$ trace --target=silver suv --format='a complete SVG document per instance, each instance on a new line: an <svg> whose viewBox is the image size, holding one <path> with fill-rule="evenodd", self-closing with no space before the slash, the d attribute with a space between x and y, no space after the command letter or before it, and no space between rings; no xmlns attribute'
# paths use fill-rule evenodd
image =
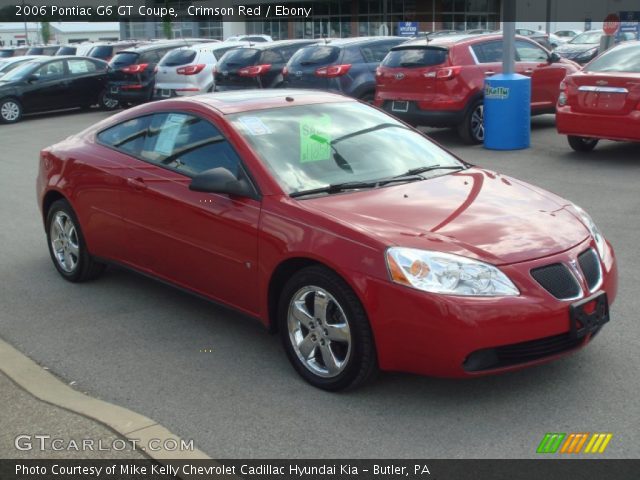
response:
<svg viewBox="0 0 640 480"><path fill-rule="evenodd" d="M157 67L154 98L158 99L179 96L191 96L213 91L214 81L213 70L218 60L226 51L248 44L248 42L238 41L199 44L172 50L163 57Z"/></svg>

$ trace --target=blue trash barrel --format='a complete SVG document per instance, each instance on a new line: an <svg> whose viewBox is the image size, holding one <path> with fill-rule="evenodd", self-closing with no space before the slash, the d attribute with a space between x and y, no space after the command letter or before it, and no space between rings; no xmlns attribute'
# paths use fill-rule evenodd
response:
<svg viewBox="0 0 640 480"><path fill-rule="evenodd" d="M497 74L485 80L484 109L484 145L487 149L500 150L514 150L528 148L530 144L530 130L531 78L518 74Z"/></svg>

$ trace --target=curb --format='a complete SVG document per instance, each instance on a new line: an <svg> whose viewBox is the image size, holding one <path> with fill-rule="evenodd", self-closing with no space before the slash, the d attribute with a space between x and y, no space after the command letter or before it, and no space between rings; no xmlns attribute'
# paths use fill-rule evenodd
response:
<svg viewBox="0 0 640 480"><path fill-rule="evenodd" d="M152 419L122 407L90 397L73 389L7 343L0 339L0 370L15 383L33 396L42 401L99 422L123 437L137 442L137 450L154 460L160 461L167 460L185 461L190 460L212 460L209 456L197 449L190 451L172 451L161 449L154 451L157 447L154 443L154 450L149 448L149 442L153 439L165 440L174 440L179 445L183 440Z"/></svg>

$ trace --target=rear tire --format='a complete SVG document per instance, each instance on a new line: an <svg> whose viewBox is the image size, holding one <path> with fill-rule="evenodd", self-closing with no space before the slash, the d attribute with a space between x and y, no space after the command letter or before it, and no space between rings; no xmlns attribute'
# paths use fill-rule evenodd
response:
<svg viewBox="0 0 640 480"><path fill-rule="evenodd" d="M93 259L89 253L76 215L71 206L66 200L62 199L52 203L47 214L46 223L47 241L51 258L55 267L62 277L71 282L84 282L98 277L107 266Z"/></svg>
<svg viewBox="0 0 640 480"><path fill-rule="evenodd" d="M463 141L468 144L480 144L484 142L483 108L483 100L479 99L474 102L468 110L462 123L457 126L458 132Z"/></svg>
<svg viewBox="0 0 640 480"><path fill-rule="evenodd" d="M119 106L119 102L109 96L106 90L103 90L99 96L99 104L101 109L105 111L111 111L117 109Z"/></svg>
<svg viewBox="0 0 640 480"><path fill-rule="evenodd" d="M23 108L21 104L17 99L13 98L6 98L0 101L0 123L9 124L16 123L22 119L23 112Z"/></svg>
<svg viewBox="0 0 640 480"><path fill-rule="evenodd" d="M569 144L574 151L581 152L587 152L591 151L595 148L599 141L599 139L586 137L576 136L571 136L571 135L567 137Z"/></svg>
<svg viewBox="0 0 640 480"><path fill-rule="evenodd" d="M342 278L327 268L320 266L312 266L299 271L291 277L285 286L280 297L278 309L278 326L284 348L291 363L298 373L311 385L329 391L335 391L354 388L371 380L377 372L377 359L373 336L366 313L355 293Z"/></svg>

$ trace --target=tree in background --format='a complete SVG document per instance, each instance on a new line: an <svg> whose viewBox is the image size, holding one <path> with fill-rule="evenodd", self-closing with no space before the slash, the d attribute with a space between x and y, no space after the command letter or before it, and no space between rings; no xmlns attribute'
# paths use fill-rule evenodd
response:
<svg viewBox="0 0 640 480"><path fill-rule="evenodd" d="M173 37L172 23L168 15L163 18L163 32L166 38L168 39L172 39ZM165 7L169 8L169 1L165 0Z"/></svg>
<svg viewBox="0 0 640 480"><path fill-rule="evenodd" d="M50 24L49 22L41 22L41 36L43 44L48 44L51 37Z"/></svg>

